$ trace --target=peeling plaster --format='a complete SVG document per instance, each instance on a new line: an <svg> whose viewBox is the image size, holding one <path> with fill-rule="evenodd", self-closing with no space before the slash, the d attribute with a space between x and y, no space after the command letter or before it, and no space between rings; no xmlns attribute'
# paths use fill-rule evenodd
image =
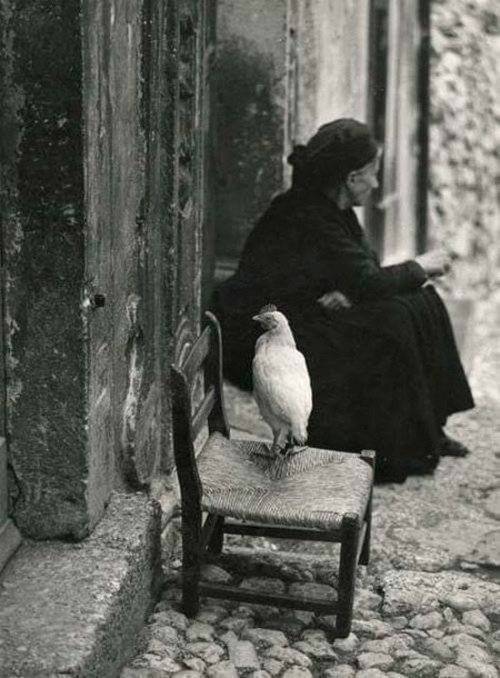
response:
<svg viewBox="0 0 500 678"><path fill-rule="evenodd" d="M17 255L21 253L24 236L23 226L21 220L17 216L15 217L5 219L6 224L4 229L9 231L9 238L4 241L5 253L6 255L11 256Z"/></svg>
<svg viewBox="0 0 500 678"><path fill-rule="evenodd" d="M12 376L19 364L19 360L14 356L13 347L15 334L19 331L19 327L16 321L10 314L8 307L5 308L4 323L4 337L5 361L7 378L6 389L7 400L10 409L18 401L21 396L23 389L23 382L19 379L14 379Z"/></svg>

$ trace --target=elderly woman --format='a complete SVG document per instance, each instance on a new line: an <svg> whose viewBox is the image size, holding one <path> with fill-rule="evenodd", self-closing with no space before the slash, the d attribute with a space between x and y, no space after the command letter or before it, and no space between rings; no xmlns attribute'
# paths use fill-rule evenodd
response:
<svg viewBox="0 0 500 678"><path fill-rule="evenodd" d="M248 237L237 272L217 289L213 305L223 328L225 371L229 380L245 389L251 389L251 365L258 329L251 319L264 304L273 303L288 317L298 347L307 360L313 391L313 410L309 423L309 445L349 451L367 448L377 450L377 480L403 482L409 473L433 472L441 455L464 456L468 449L444 435L443 428L450 414L474 407L472 396L459 358L447 311L429 279L445 274L450 265L445 254L434 250L398 265L382 267L364 234L352 207L364 204L377 184L380 151L367 126L351 119L341 119L322 126L306 146L297 146L289 159L294 169L292 189L276 197Z"/></svg>

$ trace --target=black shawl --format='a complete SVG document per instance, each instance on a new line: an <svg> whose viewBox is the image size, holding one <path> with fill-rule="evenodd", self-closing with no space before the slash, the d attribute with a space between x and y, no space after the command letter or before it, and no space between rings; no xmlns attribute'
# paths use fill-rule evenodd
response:
<svg viewBox="0 0 500 678"><path fill-rule="evenodd" d="M473 407L473 401L459 357L446 308L432 285L426 283L426 274L414 260L383 268L368 242L353 210L340 210L335 203L318 191L295 188L275 198L248 238L237 272L216 291L213 308L222 325L226 377L242 388L251 389L251 363L258 331L252 317L265 303L273 303L287 316L298 346L306 358L313 388L313 410L309 424L309 443L316 446L354 451L369 447L378 451L379 478L402 480L413 470L431 470L437 464L440 432L450 414ZM316 300L331 290L340 290L354 303L352 308L327 313Z"/></svg>

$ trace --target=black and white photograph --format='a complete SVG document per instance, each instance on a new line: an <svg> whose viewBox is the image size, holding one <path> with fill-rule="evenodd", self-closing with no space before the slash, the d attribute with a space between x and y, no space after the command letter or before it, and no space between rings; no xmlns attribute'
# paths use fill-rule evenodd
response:
<svg viewBox="0 0 500 678"><path fill-rule="evenodd" d="M0 678L500 678L500 0L0 0Z"/></svg>

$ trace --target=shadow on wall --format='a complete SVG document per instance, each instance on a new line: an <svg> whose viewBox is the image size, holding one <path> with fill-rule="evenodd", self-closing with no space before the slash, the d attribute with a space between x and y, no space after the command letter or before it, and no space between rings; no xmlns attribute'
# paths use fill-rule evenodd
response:
<svg viewBox="0 0 500 678"><path fill-rule="evenodd" d="M216 181L215 196L217 220L217 255L227 259L238 258L247 233L269 202L273 194L282 188L283 167L284 115L285 102L278 99L275 80L277 76L271 58L255 52L250 41L240 38L224 41L219 50L215 76L216 98L216 117L215 160Z"/></svg>

